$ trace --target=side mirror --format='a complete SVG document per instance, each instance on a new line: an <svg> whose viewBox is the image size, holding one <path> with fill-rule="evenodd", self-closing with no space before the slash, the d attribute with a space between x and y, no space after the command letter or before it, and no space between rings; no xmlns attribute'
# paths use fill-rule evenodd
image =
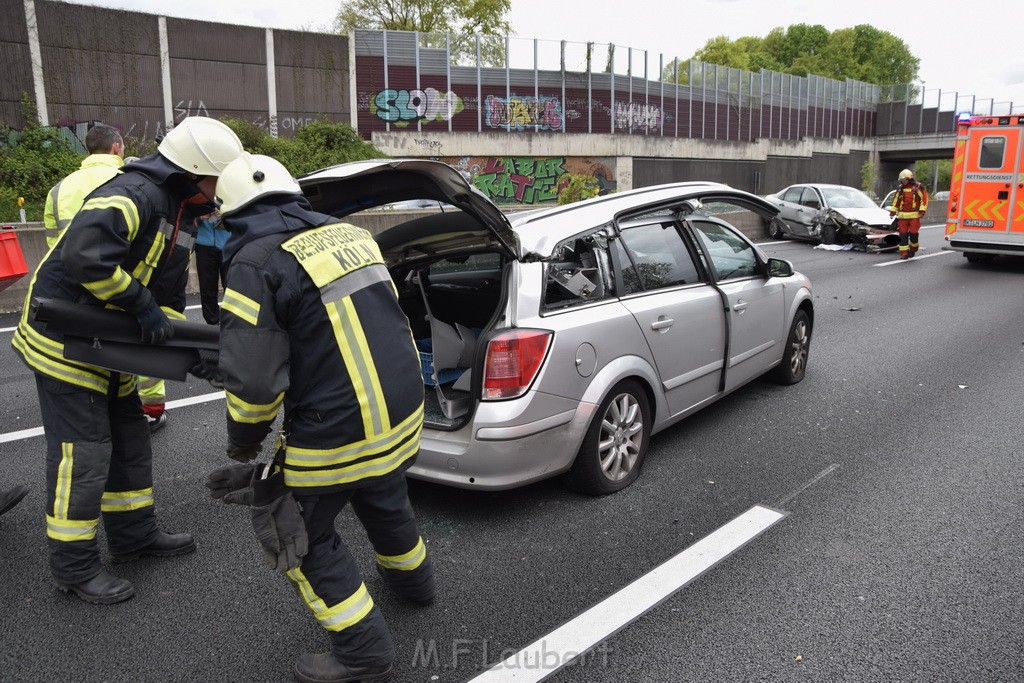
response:
<svg viewBox="0 0 1024 683"><path fill-rule="evenodd" d="M792 264L786 260L775 258L769 258L767 265L768 277L789 277L794 274L794 270Z"/></svg>

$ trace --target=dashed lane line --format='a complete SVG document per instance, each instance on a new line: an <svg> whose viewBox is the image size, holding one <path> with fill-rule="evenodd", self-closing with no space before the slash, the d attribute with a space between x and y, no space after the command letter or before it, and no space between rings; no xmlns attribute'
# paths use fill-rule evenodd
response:
<svg viewBox="0 0 1024 683"><path fill-rule="evenodd" d="M468 683L538 682L582 656L604 640L668 599L672 595L733 554L786 517L788 513L761 506L754 506L643 576L578 616L472 679Z"/></svg>

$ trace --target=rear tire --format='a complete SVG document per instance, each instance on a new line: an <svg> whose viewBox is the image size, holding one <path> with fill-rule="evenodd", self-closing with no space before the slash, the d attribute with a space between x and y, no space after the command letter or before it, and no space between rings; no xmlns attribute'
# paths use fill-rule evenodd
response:
<svg viewBox="0 0 1024 683"><path fill-rule="evenodd" d="M809 317L805 311L799 309L794 317L787 340L781 364L774 369L771 379L777 383L785 385L790 385L800 382L805 376L812 332L812 327Z"/></svg>
<svg viewBox="0 0 1024 683"><path fill-rule="evenodd" d="M635 380L624 380L613 387L600 405L587 432L572 467L565 477L565 483L574 490L591 496L601 496L624 489L637 479L648 449L651 427L651 420L648 398L642 387Z"/></svg>

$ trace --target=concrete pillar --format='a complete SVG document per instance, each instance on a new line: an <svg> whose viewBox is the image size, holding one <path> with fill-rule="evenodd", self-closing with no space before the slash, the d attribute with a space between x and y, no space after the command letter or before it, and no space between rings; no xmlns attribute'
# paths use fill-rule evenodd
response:
<svg viewBox="0 0 1024 683"><path fill-rule="evenodd" d="M622 192L633 189L633 157L626 157L620 156L615 159L616 188L618 192Z"/></svg>

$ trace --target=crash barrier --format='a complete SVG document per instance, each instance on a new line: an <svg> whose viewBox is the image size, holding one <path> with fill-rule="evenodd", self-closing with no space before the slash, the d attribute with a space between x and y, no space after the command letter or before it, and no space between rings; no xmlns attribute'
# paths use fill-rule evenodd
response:
<svg viewBox="0 0 1024 683"><path fill-rule="evenodd" d="M189 368L199 364L202 360L214 357L219 347L219 326L176 320L170 320L174 335L159 345L141 344L141 328L136 317L128 313L64 300L48 299L34 299L31 303L31 315L33 319L44 324L47 331L64 334L64 358L120 372L165 379L185 380ZM208 357L201 350L213 352Z"/></svg>
<svg viewBox="0 0 1024 683"><path fill-rule="evenodd" d="M0 290L6 289L28 273L28 267L19 243L17 235L12 225L3 225L0 229Z"/></svg>

